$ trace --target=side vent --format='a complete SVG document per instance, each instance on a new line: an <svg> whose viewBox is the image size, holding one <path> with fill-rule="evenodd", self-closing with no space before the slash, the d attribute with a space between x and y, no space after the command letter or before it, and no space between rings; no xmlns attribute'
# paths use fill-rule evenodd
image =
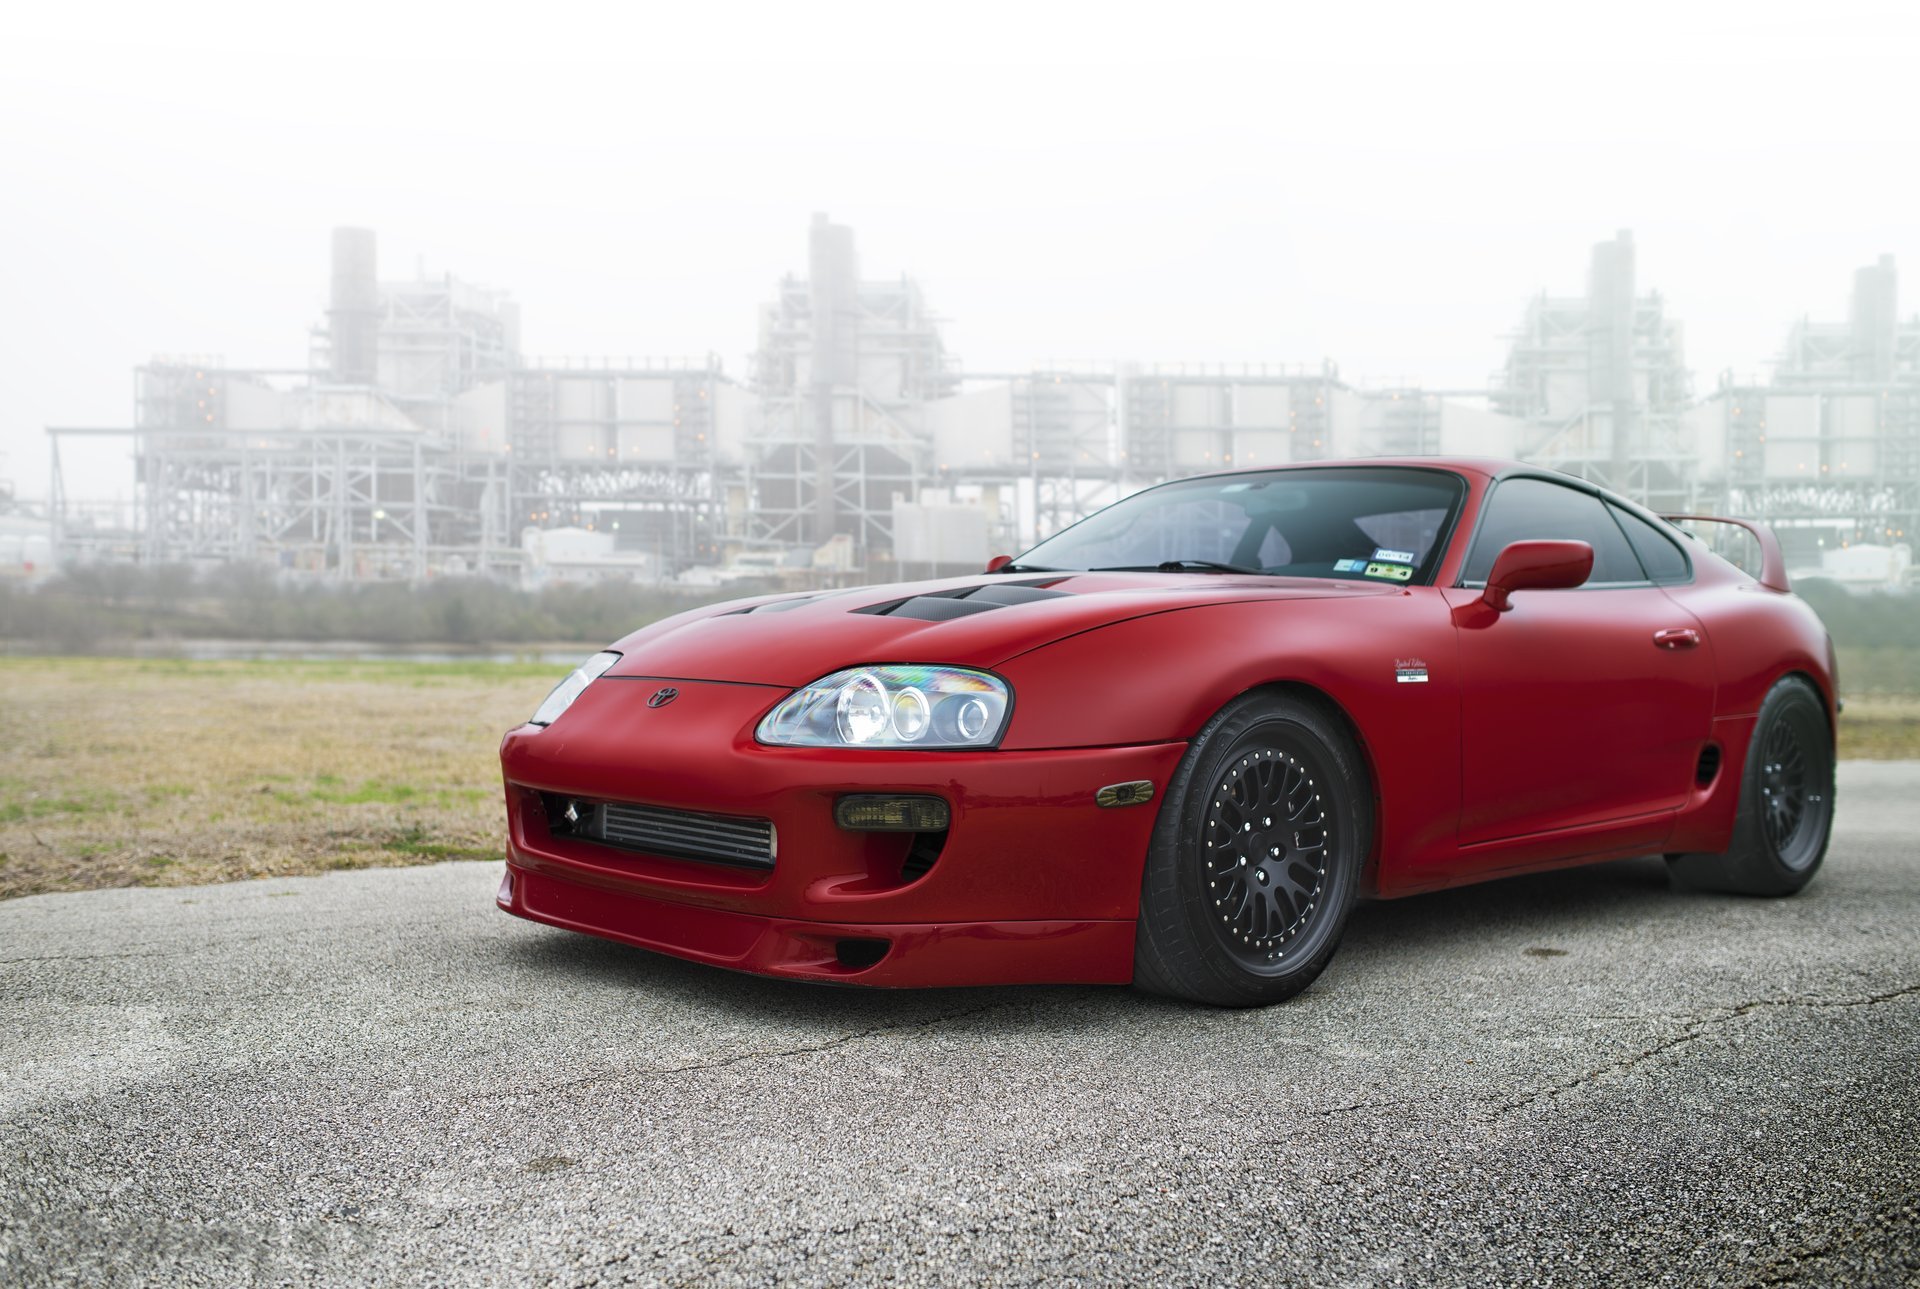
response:
<svg viewBox="0 0 1920 1289"><path fill-rule="evenodd" d="M1702 788L1710 786L1716 778L1722 764L1722 750L1719 745L1710 743L1703 748L1699 756L1696 768L1696 785Z"/></svg>

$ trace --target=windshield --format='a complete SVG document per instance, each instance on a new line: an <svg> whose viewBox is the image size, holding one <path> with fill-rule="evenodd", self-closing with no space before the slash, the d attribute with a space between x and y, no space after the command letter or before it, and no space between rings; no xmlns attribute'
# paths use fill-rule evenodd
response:
<svg viewBox="0 0 1920 1289"><path fill-rule="evenodd" d="M1142 491L1107 508L1035 546L1010 567L1014 570L1165 569L1169 571L1246 571L1272 575L1348 579L1402 584L1429 579L1440 557L1439 546L1465 490L1461 477L1442 471L1389 467L1332 467L1253 472L1182 480Z"/></svg>

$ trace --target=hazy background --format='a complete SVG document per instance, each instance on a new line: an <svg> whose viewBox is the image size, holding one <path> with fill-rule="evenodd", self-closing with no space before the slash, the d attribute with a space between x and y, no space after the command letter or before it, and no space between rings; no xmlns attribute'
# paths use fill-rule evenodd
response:
<svg viewBox="0 0 1920 1289"><path fill-rule="evenodd" d="M30 496L46 491L45 424L127 424L133 366L156 352L218 354L234 365L300 365L325 302L328 228L350 222L380 229L383 271L442 270L512 291L523 307L528 354L718 353L743 377L758 304L781 274L805 271L805 220L816 209L857 228L866 276L912 272L950 323L945 339L970 369L1012 369L1051 359L1338 360L1347 379L1483 387L1526 298L1541 288L1578 293L1591 243L1633 227L1642 286L1666 293L1702 385L1723 369L1759 374L1795 316L1844 317L1851 270L1885 251L1920 264L1920 167L1915 164L1920 8L1903 3L1511 5L777 5L461 7L345 3L311 7L184 4L13 11L0 45L0 471ZM131 493L122 445L67 461L75 496Z"/></svg>

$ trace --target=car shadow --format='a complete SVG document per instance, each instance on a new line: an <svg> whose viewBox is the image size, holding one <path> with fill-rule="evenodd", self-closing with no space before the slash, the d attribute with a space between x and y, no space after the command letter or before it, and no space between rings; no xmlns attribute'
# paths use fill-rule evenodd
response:
<svg viewBox="0 0 1920 1289"><path fill-rule="evenodd" d="M1367 902L1354 909L1342 950L1385 943L1414 952L1443 949L1455 944L1481 942L1490 933L1525 927L1544 937L1587 920L1597 913L1627 912L1643 906L1649 914L1670 909L1674 900L1690 898L1672 890L1661 857L1651 856L1493 880L1400 899Z"/></svg>
<svg viewBox="0 0 1920 1289"><path fill-rule="evenodd" d="M1078 989L1064 986L960 988L898 990L775 979L682 960L672 956L556 928L532 926L526 935L501 948L504 956L522 970L571 986L627 988L655 1003L682 1004L731 1013L735 1019L792 1025L817 1023L837 1030L864 1023L909 1026L961 1012L972 1012L1036 993L1113 993L1111 988Z"/></svg>
<svg viewBox="0 0 1920 1289"><path fill-rule="evenodd" d="M1201 1018L1239 1016L1110 986L1032 986L891 990L779 980L728 971L597 938L538 925L498 948L511 966L559 985L631 991L637 1001L725 1013L732 1019L843 1035L849 1028L900 1029L970 1021L1002 1030L1040 1027L1054 1033L1104 1028L1148 1015L1182 1013ZM1361 988L1389 977L1398 988L1413 961L1500 938L1527 940L1529 952L1556 954L1555 936L1582 927L1597 914L1616 915L1642 909L1651 917L1687 898L1670 891L1663 862L1656 856L1498 880L1399 900L1367 902L1355 908L1336 965L1339 977L1316 988Z"/></svg>

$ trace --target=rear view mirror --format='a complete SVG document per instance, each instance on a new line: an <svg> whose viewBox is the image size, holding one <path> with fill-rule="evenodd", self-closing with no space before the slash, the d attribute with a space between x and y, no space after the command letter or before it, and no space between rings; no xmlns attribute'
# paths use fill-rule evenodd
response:
<svg viewBox="0 0 1920 1289"><path fill-rule="evenodd" d="M1504 612L1511 608L1511 592L1530 589L1572 589L1584 584L1591 574L1594 560L1593 548L1586 542L1554 540L1528 540L1511 543L1502 550L1496 559L1482 595L1482 600L1497 611Z"/></svg>
<svg viewBox="0 0 1920 1289"><path fill-rule="evenodd" d="M986 573L996 573L1013 562L1013 557L1008 555L996 555L990 559L985 569Z"/></svg>

